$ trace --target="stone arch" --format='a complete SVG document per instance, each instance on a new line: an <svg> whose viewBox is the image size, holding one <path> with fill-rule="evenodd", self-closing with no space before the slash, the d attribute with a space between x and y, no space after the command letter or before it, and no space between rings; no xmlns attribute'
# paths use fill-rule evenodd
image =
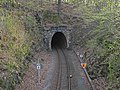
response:
<svg viewBox="0 0 120 90"><path fill-rule="evenodd" d="M51 43L51 48L57 47L58 48L67 48L67 40L65 36L62 32L58 32L54 33L54 35L52 36Z"/></svg>
<svg viewBox="0 0 120 90"><path fill-rule="evenodd" d="M52 48L51 43L52 45L52 40L54 36L56 33L60 33L64 36L66 40L66 44L65 48L68 48L69 46L69 35L67 35L67 33L60 31L56 31L58 32L53 32L50 37L49 46L50 51Z"/></svg>
<svg viewBox="0 0 120 90"><path fill-rule="evenodd" d="M48 50L52 50L51 46L52 47L51 45L53 37L56 33L61 33L64 37L66 40L66 48L70 48L69 47L71 43L70 38L71 40L70 32L71 34L71 30L67 29L67 27L63 26L60 26L56 27L51 27L50 29L46 29L44 32L44 44L46 49Z"/></svg>

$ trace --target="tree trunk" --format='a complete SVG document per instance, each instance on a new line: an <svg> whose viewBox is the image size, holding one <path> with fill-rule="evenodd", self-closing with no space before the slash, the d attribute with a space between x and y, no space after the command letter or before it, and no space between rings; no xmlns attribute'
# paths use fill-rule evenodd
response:
<svg viewBox="0 0 120 90"><path fill-rule="evenodd" d="M61 4L61 0L58 0L58 16L60 14Z"/></svg>

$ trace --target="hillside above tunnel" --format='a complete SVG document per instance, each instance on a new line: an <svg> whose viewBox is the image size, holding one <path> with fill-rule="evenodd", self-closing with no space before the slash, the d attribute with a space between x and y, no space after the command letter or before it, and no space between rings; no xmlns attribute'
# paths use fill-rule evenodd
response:
<svg viewBox="0 0 120 90"><path fill-rule="evenodd" d="M23 81L25 73L29 66L29 64L33 64L33 67L29 70L33 69L36 60L40 58L41 52L46 52L55 47L64 48L69 48L73 49L80 54L83 55L83 61L88 64L86 68L97 90L119 90L120 88L120 30L120 4L119 0L88 0L82 1L84 0L59 0L59 6L57 1L53 0L1 0L0 3L0 90L15 90L16 86ZM49 66L48 62L51 60L45 59L45 62L42 58L41 62L44 68L42 74L43 76L44 71L47 71ZM47 58L50 56L48 54L44 54L44 58ZM27 88L26 85L23 85L22 89ZM34 75L32 72L29 74ZM31 80L32 76L28 79Z"/></svg>

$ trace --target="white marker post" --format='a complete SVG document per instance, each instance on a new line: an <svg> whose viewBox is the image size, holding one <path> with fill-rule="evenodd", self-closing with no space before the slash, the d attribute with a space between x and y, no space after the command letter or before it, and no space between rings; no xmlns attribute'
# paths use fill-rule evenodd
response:
<svg viewBox="0 0 120 90"><path fill-rule="evenodd" d="M38 84L40 84L40 73L41 65L39 61L39 60L38 58L38 63L36 65L38 77Z"/></svg>
<svg viewBox="0 0 120 90"><path fill-rule="evenodd" d="M80 58L83 58L83 55L80 54Z"/></svg>
<svg viewBox="0 0 120 90"><path fill-rule="evenodd" d="M77 52L78 57L79 56L79 52Z"/></svg>
<svg viewBox="0 0 120 90"><path fill-rule="evenodd" d="M80 54L80 60L82 68L86 68L86 66L87 64L83 62L83 55Z"/></svg>
<svg viewBox="0 0 120 90"><path fill-rule="evenodd" d="M91 85L93 90L96 90L90 77L89 76L88 72L87 74L86 65L88 64L84 63L83 62L83 55L78 56L80 57L80 59L81 65L87 77L89 82ZM84 80L84 77L81 78Z"/></svg>

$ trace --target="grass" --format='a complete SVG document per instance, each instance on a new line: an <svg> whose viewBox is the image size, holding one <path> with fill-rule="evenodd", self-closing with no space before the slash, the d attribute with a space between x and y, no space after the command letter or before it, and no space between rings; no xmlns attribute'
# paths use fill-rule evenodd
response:
<svg viewBox="0 0 120 90"><path fill-rule="evenodd" d="M29 35L26 31L24 25L23 26L23 21L20 20L17 15L15 15L8 11L4 12L4 9L0 9L0 12L4 13L3 16L0 17L0 21L2 21L1 24L2 22L2 27L0 27L1 32L0 33L1 38L0 41L0 53L2 57L4 54L4 60L2 59L0 59L1 63L0 62L0 66L2 66L3 70L6 70L2 72L6 73L5 74L4 76L0 76L0 87L4 89L5 90L10 90L10 87L13 90L16 84L17 80L21 80L19 79L15 79L17 78L13 75L16 73L17 74L18 72L22 74L24 69L26 68L26 65L24 63L25 58L28 54L30 49L30 44L31 46L29 39L28 40ZM20 77L18 74L17 77ZM7 79L4 78L7 77Z"/></svg>

